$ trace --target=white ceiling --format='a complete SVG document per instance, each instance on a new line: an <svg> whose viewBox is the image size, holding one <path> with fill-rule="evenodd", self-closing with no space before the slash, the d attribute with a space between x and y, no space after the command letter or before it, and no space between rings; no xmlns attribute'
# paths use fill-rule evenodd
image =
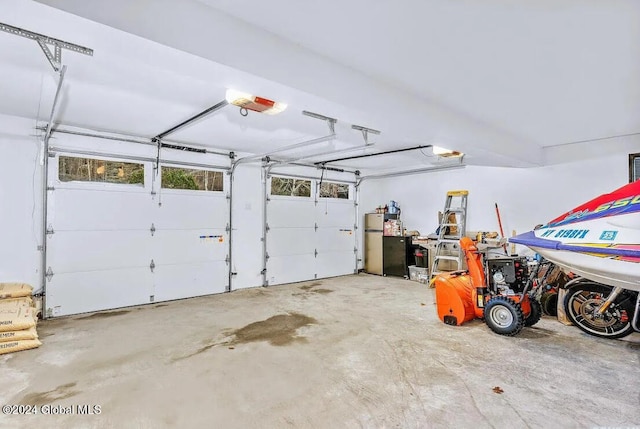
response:
<svg viewBox="0 0 640 429"><path fill-rule="evenodd" d="M198 0L333 60L412 93L521 136L544 146L640 131L640 5L638 1L563 0L513 1L500 0L466 1L432 0L386 2L365 0L309 2L285 0L258 1L216 0Z"/></svg>
<svg viewBox="0 0 640 429"><path fill-rule="evenodd" d="M310 2L286 0L259 1L205 0L112 0L108 2L88 2L81 0L4 0L1 21L95 49L94 58L63 51L63 61L68 67L63 103L57 121L71 125L152 136L223 99L226 88L236 88L290 104L283 115L271 117L252 113L245 119L231 106L171 137L201 145L258 153L327 134L326 124L300 114L304 109L339 118L338 142L310 148L310 152L363 144L362 136L348 127L355 123L383 131L375 138L377 151L425 144L437 144L466 152L466 163L511 166L542 165L542 147L640 132L640 3L634 0L609 2L581 0L518 2L503 0L468 1L432 0L384 2L366 0ZM52 70L34 42L0 32L0 92L0 113L46 118L55 86ZM404 168L443 162L436 158L411 153L385 158L340 163L349 167L379 169L405 164Z"/></svg>

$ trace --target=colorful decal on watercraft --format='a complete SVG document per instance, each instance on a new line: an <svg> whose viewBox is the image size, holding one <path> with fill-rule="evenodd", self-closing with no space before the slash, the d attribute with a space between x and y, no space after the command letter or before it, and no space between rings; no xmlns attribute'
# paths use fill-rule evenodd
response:
<svg viewBox="0 0 640 429"><path fill-rule="evenodd" d="M608 194L602 195L566 213L551 221L543 227L549 228L562 226L576 222L580 222L617 215L632 213L640 211L640 180L624 186Z"/></svg>
<svg viewBox="0 0 640 429"><path fill-rule="evenodd" d="M605 241L612 241L616 238L618 231L603 231L599 239Z"/></svg>
<svg viewBox="0 0 640 429"><path fill-rule="evenodd" d="M581 239L585 238L589 230L581 229L566 229L568 230L563 229L559 230L553 229L549 229L542 234L541 237L549 237L553 236L553 238L576 238Z"/></svg>
<svg viewBox="0 0 640 429"><path fill-rule="evenodd" d="M597 243L580 243L572 244L546 238L536 237L533 231L531 231L509 239L511 243L521 244L529 247L585 253L606 257L625 260L635 262L640 262L640 244L619 244Z"/></svg>

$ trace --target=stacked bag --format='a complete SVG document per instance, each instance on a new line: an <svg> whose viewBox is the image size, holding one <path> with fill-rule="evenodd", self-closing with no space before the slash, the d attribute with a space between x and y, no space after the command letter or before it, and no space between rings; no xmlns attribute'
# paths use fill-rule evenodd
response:
<svg viewBox="0 0 640 429"><path fill-rule="evenodd" d="M37 316L32 297L33 288L29 285L21 283L0 283L0 355L38 347L42 344L39 340L36 330Z"/></svg>

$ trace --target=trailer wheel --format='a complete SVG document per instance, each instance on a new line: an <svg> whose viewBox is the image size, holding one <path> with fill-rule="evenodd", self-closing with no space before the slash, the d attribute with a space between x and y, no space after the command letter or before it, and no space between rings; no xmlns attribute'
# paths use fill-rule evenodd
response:
<svg viewBox="0 0 640 429"><path fill-rule="evenodd" d="M543 313L541 304L534 298L529 298L530 305L531 309L529 316L525 318L524 325L528 327L532 326L539 322L541 318Z"/></svg>
<svg viewBox="0 0 640 429"><path fill-rule="evenodd" d="M496 296L488 301L484 309L484 316L485 322L491 330L498 334L502 335L513 336L518 334L522 329L524 325L524 316L520 305L511 299L505 296Z"/></svg>
<svg viewBox="0 0 640 429"><path fill-rule="evenodd" d="M543 309L543 313L547 315L557 317L558 293L554 291L552 292L547 292L543 293L540 302Z"/></svg>

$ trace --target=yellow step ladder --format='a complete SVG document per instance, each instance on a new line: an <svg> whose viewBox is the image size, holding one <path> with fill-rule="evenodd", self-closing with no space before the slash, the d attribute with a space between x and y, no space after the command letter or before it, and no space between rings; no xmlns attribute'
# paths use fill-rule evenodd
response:
<svg viewBox="0 0 640 429"><path fill-rule="evenodd" d="M434 255L433 263L430 274L431 280L443 272L450 271L464 270L464 256L460 246L460 239L466 234L467 201L469 192L466 190L447 191L445 206L442 215L437 233L438 237ZM451 270L445 270L440 267L444 261L451 261L455 262L455 268Z"/></svg>

